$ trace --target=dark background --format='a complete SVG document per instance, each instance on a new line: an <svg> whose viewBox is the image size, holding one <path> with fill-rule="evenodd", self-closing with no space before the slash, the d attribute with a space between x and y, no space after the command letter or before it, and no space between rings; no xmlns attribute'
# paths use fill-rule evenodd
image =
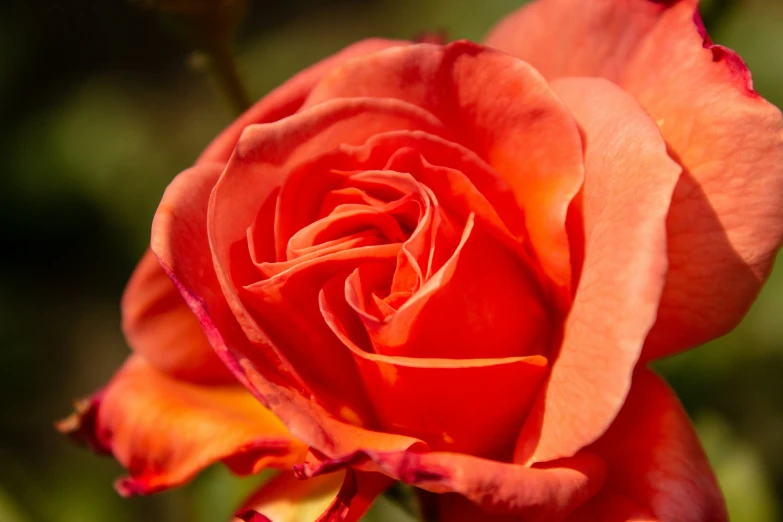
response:
<svg viewBox="0 0 783 522"><path fill-rule="evenodd" d="M164 187L176 173L190 165L203 146L232 118L231 110L212 81L196 69L193 54L164 31L154 16L123 0L4 1L0 11L0 283L0 522L117 522L134 521L209 522L223 520L250 486L216 466L186 488L142 499L120 500L110 484L122 471L111 459L95 457L54 433L51 421L69 413L71 400L103 385L128 352L119 330L119 298L125 282L147 242L150 222ZM693 418L723 486L734 522L783 522L783 311L783 270L779 268L742 325L728 337L659 364ZM255 1L241 32L238 46L240 66L255 99L305 66L356 40L370 36L410 38L426 30L447 30L449 37L479 40L497 20L520 4L520 0L443 0ZM783 3L779 0L703 1L706 23L715 41L738 50L751 67L758 92L779 106L783 105Z"/></svg>

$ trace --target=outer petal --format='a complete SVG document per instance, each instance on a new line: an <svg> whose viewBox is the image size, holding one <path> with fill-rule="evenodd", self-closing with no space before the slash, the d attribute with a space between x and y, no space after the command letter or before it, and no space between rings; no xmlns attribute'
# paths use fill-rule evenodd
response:
<svg viewBox="0 0 783 522"><path fill-rule="evenodd" d="M658 122L673 153L686 169L676 188L668 223L670 269L656 325L651 332L644 355L646 359L668 355L724 334L735 326L747 311L770 272L783 237L783 119L779 110L751 91L750 74L739 56L727 49L707 44L705 49L698 47L704 39L692 22L694 7L683 2L670 10L639 51L639 55L628 71L622 84L639 99ZM663 73L649 78L642 65Z"/></svg>
<svg viewBox="0 0 783 522"><path fill-rule="evenodd" d="M581 453L575 457L532 468L516 464L500 462L457 453L437 452L425 453L407 452L383 452L367 450L348 455L341 459L324 460L312 457L306 465L296 467L305 477L349 465L381 471L392 478L439 494L456 493L465 497L486 513L514 515L528 522L557 522L599 491L604 482L605 468L600 458L588 453Z"/></svg>
<svg viewBox="0 0 783 522"><path fill-rule="evenodd" d="M519 442L516 461L541 462L572 455L599 437L608 427L623 404L631 383L631 377L647 334L655 319L666 271L666 241L665 220L672 192L681 169L667 156L665 145L655 124L633 98L616 86L603 79L565 79L553 82L553 86L575 115L585 133L586 149L585 157L586 173L583 200L585 258L580 282L566 326L560 354L552 366L550 381L530 415Z"/></svg>
<svg viewBox="0 0 783 522"><path fill-rule="evenodd" d="M457 141L475 151L495 169L512 189L518 205L523 209L531 247L538 256L545 272L569 299L571 277L565 221L568 206L580 188L583 178L579 136L573 119L538 73L529 65L505 55L469 42L457 42L444 47L424 44L391 49L348 62L333 71L313 90L306 104L311 105L335 98L370 96L397 98L427 109L443 121Z"/></svg>
<svg viewBox="0 0 783 522"><path fill-rule="evenodd" d="M593 0L588 4L575 0L537 0L524 6L501 21L490 33L485 40L486 45L509 53L530 63L546 77L550 79L569 76L600 76L617 82L622 80L628 63L634 60L638 47L672 4L678 4L678 0ZM684 0L692 6L696 4L695 0Z"/></svg>
<svg viewBox="0 0 783 522"><path fill-rule="evenodd" d="M255 473L269 465L289 466L299 460L304 448L288 434L282 423L241 386L201 386L176 380L158 371L139 356L132 356L97 398L88 417L88 423L60 427L91 431L80 435L91 437L95 445L112 453L119 462L129 470L130 477L118 481L116 487L122 495L146 494L182 484L208 465L221 460L238 473Z"/></svg>
<svg viewBox="0 0 783 522"><path fill-rule="evenodd" d="M235 521L241 520L251 522L264 520L268 520L272 522L313 522L327 509L339 492L345 474L340 472L324 475L308 480L298 480L292 472L283 472L262 485L260 489L244 502L242 507L237 511Z"/></svg>
<svg viewBox="0 0 783 522"><path fill-rule="evenodd" d="M670 522L722 522L728 520L723 499L712 471L686 414L672 392L661 379L647 369L640 369L634 376L634 384L625 406L610 429L589 450L597 453L607 462L607 482L600 494L569 518L569 522L624 522L630 520Z"/></svg>
<svg viewBox="0 0 783 522"><path fill-rule="evenodd" d="M613 80L638 98L660 126L672 155L686 168L676 188L668 222L670 268L656 326L651 333L644 355L646 359L668 355L726 333L741 319L769 273L783 235L783 122L780 111L753 92L749 72L736 52L712 44L704 32L697 11L697 0L657 2L650 0L596 0L586 3L575 0L539 0L507 18L489 36L486 43L533 63L546 77L573 76L603 76Z"/></svg>
<svg viewBox="0 0 783 522"><path fill-rule="evenodd" d="M227 162L244 129L250 125L277 121L294 113L300 108L314 86L333 69L348 60L394 46L407 45L407 42L378 39L368 39L354 44L297 74L285 83L268 94L236 120L210 143L199 157L197 164L214 163L223 163Z"/></svg>
<svg viewBox="0 0 783 522"><path fill-rule="evenodd" d="M296 479L293 474L287 473L279 475L260 489L236 514L239 519L251 522L268 520L272 522L356 522L366 513L376 496L391 485L391 480L379 474L358 472L349 470L302 480Z"/></svg>
<svg viewBox="0 0 783 522"><path fill-rule="evenodd" d="M158 258L163 269L172 280L187 304L201 324L206 336L218 355L240 381L244 383L244 374L236 368L236 362L228 355L229 345L235 350L240 350L249 346L249 342L239 326L224 297L215 273L213 269L206 228L207 209L210 193L223 169L220 164L203 164L182 172L174 179L165 192L154 219L152 229L151 249Z"/></svg>
<svg viewBox="0 0 783 522"><path fill-rule="evenodd" d="M178 379L202 383L235 383L235 379L215 353L205 336L200 324L182 298L178 290L164 271L153 253L148 250L138 265L127 286L122 300L123 330L129 345L155 368Z"/></svg>

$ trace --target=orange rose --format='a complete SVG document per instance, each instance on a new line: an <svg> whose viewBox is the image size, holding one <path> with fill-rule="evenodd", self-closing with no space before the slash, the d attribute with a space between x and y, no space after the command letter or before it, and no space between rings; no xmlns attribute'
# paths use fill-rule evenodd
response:
<svg viewBox="0 0 783 522"><path fill-rule="evenodd" d="M689 420L669 388L643 364L719 336L737 324L767 276L783 235L783 125L780 112L753 92L744 62L732 51L711 44L699 22L695 1L607 0L539 0L502 21L483 46L465 42L442 45L371 41L358 44L302 73L266 97L215 140L192 168L180 174L167 189L154 220L151 247L128 286L123 305L126 335L136 354L68 427L127 466L131 476L119 484L122 493L144 493L179 484L216 459L245 474L269 465L294 468L299 483L285 472L248 501L242 519L285 521L308 491L334 489L335 497L318 520L358 520L378 493L398 480L438 494L438 517L444 521L725 521L723 501Z"/></svg>

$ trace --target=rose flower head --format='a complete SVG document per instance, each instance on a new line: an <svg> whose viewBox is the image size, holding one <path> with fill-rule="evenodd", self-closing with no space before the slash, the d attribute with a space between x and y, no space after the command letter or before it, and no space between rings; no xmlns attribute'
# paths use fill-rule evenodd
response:
<svg viewBox="0 0 783 522"><path fill-rule="evenodd" d="M107 386L95 394L65 428L126 465L130 476L117 482L122 494L143 494L182 484L212 462L222 461L238 474L251 474L269 466L284 470L250 498L238 514L245 520L359 520L376 496L399 480L433 494L438 521L605 521L712 522L726 520L724 502L694 430L672 391L646 365L724 334L741 320L769 273L783 233L783 122L779 111L753 91L749 72L737 54L708 40L694 0L537 0L500 22L482 45L461 41L445 45L376 40L362 41L304 71L259 101L211 143L193 167L179 174L167 188L154 219L150 249L133 275L123 299L123 328L134 353ZM301 512L317 492L323 500L308 519Z"/></svg>

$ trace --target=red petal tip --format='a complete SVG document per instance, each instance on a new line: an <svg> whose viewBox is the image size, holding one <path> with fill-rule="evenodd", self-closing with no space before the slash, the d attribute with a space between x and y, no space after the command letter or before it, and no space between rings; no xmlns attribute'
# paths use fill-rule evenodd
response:
<svg viewBox="0 0 783 522"><path fill-rule="evenodd" d="M96 453L101 454L111 454L110 449L101 439L98 435L97 418L98 409L100 405L102 393L98 392L92 396L74 401L74 412L66 418L56 422L54 425L59 432L67 436L77 443L87 446Z"/></svg>
<svg viewBox="0 0 783 522"><path fill-rule="evenodd" d="M755 91L751 73L745 62L738 53L726 47L719 45L713 43L705 27L698 8L694 13L693 20L700 35L703 39L703 47L711 51L713 58L713 62L723 62L726 67L739 84L745 89L747 95L753 98L761 98L761 96Z"/></svg>

